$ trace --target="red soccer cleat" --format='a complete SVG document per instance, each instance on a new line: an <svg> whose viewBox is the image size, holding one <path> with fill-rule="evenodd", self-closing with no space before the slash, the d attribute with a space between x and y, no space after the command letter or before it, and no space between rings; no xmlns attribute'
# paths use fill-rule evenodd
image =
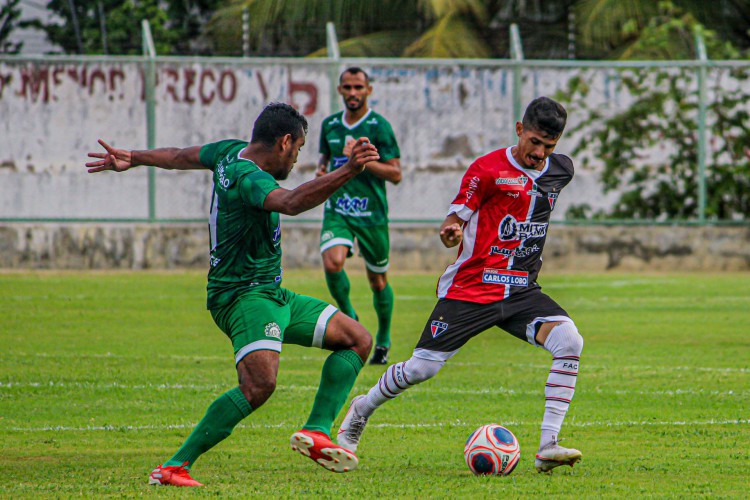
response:
<svg viewBox="0 0 750 500"><path fill-rule="evenodd" d="M169 485L187 487L199 487L204 485L202 484L192 478L189 474L189 470L184 467L189 462L185 462L180 466L165 466L160 465L153 470L149 476L149 484L154 485Z"/></svg>
<svg viewBox="0 0 750 500"><path fill-rule="evenodd" d="M290 442L292 449L310 458L328 470L335 472L349 472L355 470L358 464L358 459L355 454L340 446L332 442L329 436L321 432L305 430L304 429L292 434Z"/></svg>

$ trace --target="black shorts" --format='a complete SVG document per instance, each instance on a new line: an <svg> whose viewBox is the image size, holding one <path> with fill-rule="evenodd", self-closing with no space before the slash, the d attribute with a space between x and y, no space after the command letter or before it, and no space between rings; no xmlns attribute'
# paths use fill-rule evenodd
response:
<svg viewBox="0 0 750 500"><path fill-rule="evenodd" d="M496 326L522 340L527 341L533 345L537 345L535 337L542 323L552 321L571 321L567 312L537 287L513 294L506 299L488 304L482 304L450 299L439 299L428 320L415 349L448 353L459 350L468 340L492 327Z"/></svg>

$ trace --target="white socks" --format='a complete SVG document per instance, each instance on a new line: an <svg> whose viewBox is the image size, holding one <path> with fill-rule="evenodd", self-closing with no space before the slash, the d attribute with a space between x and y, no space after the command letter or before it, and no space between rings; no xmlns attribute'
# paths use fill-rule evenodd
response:
<svg viewBox="0 0 750 500"><path fill-rule="evenodd" d="M572 322L564 322L552 328L545 343L544 348L552 353L553 360L545 388L546 399L544 416L541 427L542 431L540 442L540 449L556 439L574 394L579 364L579 359L583 346L583 339Z"/></svg>
<svg viewBox="0 0 750 500"><path fill-rule="evenodd" d="M375 386L371 388L366 397L359 401L356 410L359 415L369 417L379 407L387 401L396 397L410 387L429 379L436 375L445 363L445 361L438 361L412 357L408 361L397 363L388 367Z"/></svg>

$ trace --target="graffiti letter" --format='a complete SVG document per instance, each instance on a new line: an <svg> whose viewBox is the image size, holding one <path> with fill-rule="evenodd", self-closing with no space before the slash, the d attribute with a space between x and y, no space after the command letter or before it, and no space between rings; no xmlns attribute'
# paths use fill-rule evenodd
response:
<svg viewBox="0 0 750 500"><path fill-rule="evenodd" d="M210 94L207 95L205 92L205 82L207 78L210 78L212 82L216 81L215 77L212 71L204 69L201 74L200 78L199 87L199 94L202 104L206 105L211 103L215 97L216 93L212 90Z"/></svg>
<svg viewBox="0 0 750 500"><path fill-rule="evenodd" d="M289 97L291 102L295 103L295 93L301 93L306 94L308 98L302 111L302 115L313 115L317 108L317 88L313 83L307 82L293 82L290 77L289 84Z"/></svg>
<svg viewBox="0 0 750 500"><path fill-rule="evenodd" d="M190 68L186 68L184 71L185 82L184 87L184 101L188 103L192 103L196 101L191 94L191 90L195 83L196 77L196 71Z"/></svg>
<svg viewBox="0 0 750 500"><path fill-rule="evenodd" d="M233 71L228 70L224 70L220 76L218 88L219 98L224 102L230 102L234 100L236 93L237 82ZM228 81L228 86L224 84Z"/></svg>

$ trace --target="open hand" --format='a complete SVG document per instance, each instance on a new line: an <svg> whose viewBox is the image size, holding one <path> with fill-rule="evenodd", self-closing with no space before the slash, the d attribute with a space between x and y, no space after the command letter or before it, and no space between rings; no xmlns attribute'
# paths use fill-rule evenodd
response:
<svg viewBox="0 0 750 500"><path fill-rule="evenodd" d="M130 151L111 147L100 138L97 142L107 151L104 153L87 153L90 158L99 158L99 160L90 162L85 164L88 169L88 173L94 173L102 171L109 170L120 172L127 170L133 166L132 161L132 155Z"/></svg>

